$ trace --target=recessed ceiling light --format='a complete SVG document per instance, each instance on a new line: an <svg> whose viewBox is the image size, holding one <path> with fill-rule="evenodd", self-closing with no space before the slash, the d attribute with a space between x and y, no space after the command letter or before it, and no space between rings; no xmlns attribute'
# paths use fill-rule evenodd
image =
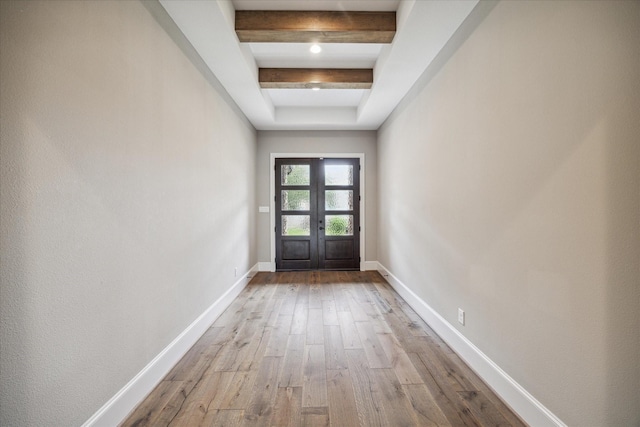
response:
<svg viewBox="0 0 640 427"><path fill-rule="evenodd" d="M315 91L319 91L320 89L320 87L313 87L312 90Z"/></svg>
<svg viewBox="0 0 640 427"><path fill-rule="evenodd" d="M321 46L320 46L317 44L313 44L310 48L310 52L311 52L315 54L320 53L322 50Z"/></svg>

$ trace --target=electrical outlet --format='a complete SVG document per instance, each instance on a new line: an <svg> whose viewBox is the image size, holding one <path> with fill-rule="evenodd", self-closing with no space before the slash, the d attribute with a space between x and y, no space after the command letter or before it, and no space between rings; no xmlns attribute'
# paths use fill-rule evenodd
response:
<svg viewBox="0 0 640 427"><path fill-rule="evenodd" d="M234 277L237 277L238 272L238 268L236 266L234 269Z"/></svg>
<svg viewBox="0 0 640 427"><path fill-rule="evenodd" d="M458 322L462 325L466 324L465 323L465 311L460 308L458 308Z"/></svg>

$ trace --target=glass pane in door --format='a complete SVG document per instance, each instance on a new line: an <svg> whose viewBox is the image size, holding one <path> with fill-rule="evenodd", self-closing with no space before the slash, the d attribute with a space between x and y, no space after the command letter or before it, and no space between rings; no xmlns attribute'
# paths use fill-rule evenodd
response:
<svg viewBox="0 0 640 427"><path fill-rule="evenodd" d="M282 236L310 236L310 215L282 215Z"/></svg>
<svg viewBox="0 0 640 427"><path fill-rule="evenodd" d="M310 190L281 190L282 208L283 211L308 211L310 208Z"/></svg>
<svg viewBox="0 0 640 427"><path fill-rule="evenodd" d="M281 184L284 185L294 186L295 185L310 185L310 165L292 165L288 164L281 166Z"/></svg>
<svg viewBox="0 0 640 427"><path fill-rule="evenodd" d="M325 165L325 185L353 185L353 165Z"/></svg>
<svg viewBox="0 0 640 427"><path fill-rule="evenodd" d="M331 210L333 211L338 210L342 211L349 210L347 211L353 210L353 190L325 190L325 210Z"/></svg>
<svg viewBox="0 0 640 427"><path fill-rule="evenodd" d="M352 236L354 229L353 219L353 215L325 215L326 228L325 233L328 236Z"/></svg>

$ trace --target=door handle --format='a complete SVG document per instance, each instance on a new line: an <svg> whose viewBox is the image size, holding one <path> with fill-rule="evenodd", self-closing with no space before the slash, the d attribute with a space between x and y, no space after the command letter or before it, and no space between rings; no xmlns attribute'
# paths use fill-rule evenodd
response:
<svg viewBox="0 0 640 427"><path fill-rule="evenodd" d="M324 227L320 226L319 229L320 230L324 230Z"/></svg>

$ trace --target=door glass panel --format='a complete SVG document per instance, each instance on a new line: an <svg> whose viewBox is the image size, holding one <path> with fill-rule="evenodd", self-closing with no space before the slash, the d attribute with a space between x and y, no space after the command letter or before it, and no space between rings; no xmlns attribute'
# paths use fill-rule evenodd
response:
<svg viewBox="0 0 640 427"><path fill-rule="evenodd" d="M353 210L353 190L325 190L325 210Z"/></svg>
<svg viewBox="0 0 640 427"><path fill-rule="evenodd" d="M349 236L353 235L353 215L326 215L325 218L326 227L325 234L328 236Z"/></svg>
<svg viewBox="0 0 640 427"><path fill-rule="evenodd" d="M310 236L310 215L282 215L282 236Z"/></svg>
<svg viewBox="0 0 640 427"><path fill-rule="evenodd" d="M281 194L282 202L282 210L292 211L308 211L310 208L310 190L282 190Z"/></svg>
<svg viewBox="0 0 640 427"><path fill-rule="evenodd" d="M310 185L310 165L281 165L281 185Z"/></svg>
<svg viewBox="0 0 640 427"><path fill-rule="evenodd" d="M325 185L353 185L353 165L325 165Z"/></svg>

